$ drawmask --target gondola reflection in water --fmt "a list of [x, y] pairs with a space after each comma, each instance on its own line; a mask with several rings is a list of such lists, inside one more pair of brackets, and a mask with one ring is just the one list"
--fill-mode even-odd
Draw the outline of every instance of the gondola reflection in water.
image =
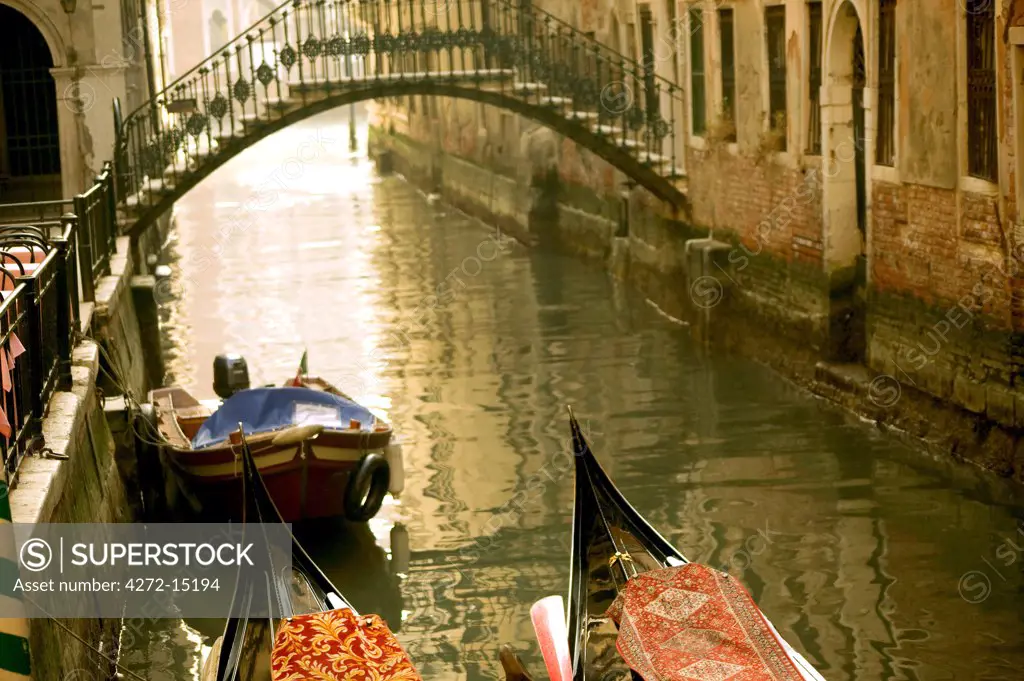
[[[568, 608], [564, 613], [560, 598], [545, 599], [534, 606], [534, 621], [548, 673], [554, 681], [617, 681], [621, 680], [668, 681], [740, 678], [751, 681], [824, 681], [823, 677], [779, 635], [736, 578], [704, 565], [689, 562], [632, 508], [597, 462], [570, 409], [570, 421], [575, 459], [575, 494]], [[531, 678], [507, 645], [500, 654], [508, 681], [526, 681]], [[565, 627], [550, 614], [551, 600], [558, 601], [557, 617], [565, 616]]]
[[[277, 561], [282, 568], [260, 575], [239, 571], [230, 615], [223, 634], [214, 644], [203, 670], [202, 681], [330, 681], [355, 678], [371, 678], [383, 681], [421, 681], [411, 662], [389, 629], [377, 615], [360, 616], [312, 560], [293, 536], [291, 550], [291, 570], [284, 569], [287, 561]], [[242, 516], [246, 533], [259, 533], [265, 524], [284, 523], [257, 469], [240, 423], [239, 436], [243, 460], [244, 510]], [[295, 426], [278, 434], [278, 440], [297, 445], [315, 438], [323, 430], [322, 426]], [[258, 590], [266, 590], [272, 617], [250, 617]]]

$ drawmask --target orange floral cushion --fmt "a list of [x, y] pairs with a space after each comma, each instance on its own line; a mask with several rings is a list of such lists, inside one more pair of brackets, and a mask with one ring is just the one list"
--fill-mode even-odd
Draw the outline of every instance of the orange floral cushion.
[[271, 664], [273, 681], [422, 681], [407, 655], [384, 622], [376, 615], [356, 616], [349, 608], [292, 617], [282, 622], [275, 638]]

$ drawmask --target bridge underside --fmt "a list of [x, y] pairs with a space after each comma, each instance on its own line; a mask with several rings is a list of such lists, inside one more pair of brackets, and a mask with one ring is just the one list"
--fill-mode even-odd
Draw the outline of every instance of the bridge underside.
[[[139, 190], [123, 205], [132, 218], [131, 236], [140, 234], [189, 190], [236, 155], [262, 139], [292, 124], [334, 108], [369, 100], [415, 95], [426, 95], [467, 99], [511, 111], [551, 128], [603, 159], [655, 196], [683, 212], [687, 209], [686, 195], [675, 185], [674, 179], [663, 174], [666, 159], [655, 154], [637, 154], [628, 137], [615, 138], [622, 131], [608, 126], [591, 125], [598, 117], [587, 112], [566, 113], [553, 105], [543, 106], [518, 98], [511, 87], [496, 85], [489, 89], [461, 84], [455, 79], [421, 80], [406, 77], [355, 84], [337, 83], [291, 87], [289, 98], [266, 104], [267, 117], [254, 116], [237, 120], [235, 125], [212, 125], [219, 131], [211, 134], [203, 133], [180, 151], [181, 161], [167, 166], [162, 176], [148, 177]], [[474, 72], [471, 77], [512, 82], [514, 71], [503, 73]]]

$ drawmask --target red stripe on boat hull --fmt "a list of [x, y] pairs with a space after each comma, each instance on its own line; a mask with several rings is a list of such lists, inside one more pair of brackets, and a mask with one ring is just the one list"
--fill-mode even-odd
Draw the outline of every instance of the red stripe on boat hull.
[[[286, 522], [295, 522], [307, 519], [343, 516], [346, 490], [350, 475], [356, 468], [357, 462], [339, 462], [294, 458], [283, 463], [260, 468], [260, 473], [275, 504]], [[191, 494], [201, 503], [203, 515], [213, 517], [238, 518], [243, 504], [242, 477], [233, 474], [197, 475], [179, 469], [178, 474]]]

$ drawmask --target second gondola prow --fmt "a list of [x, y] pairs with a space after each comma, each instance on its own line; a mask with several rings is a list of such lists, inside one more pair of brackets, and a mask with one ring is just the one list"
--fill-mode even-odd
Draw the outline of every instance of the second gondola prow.
[[[291, 569], [271, 568], [264, 573], [239, 571], [231, 612], [222, 637], [215, 643], [204, 668], [203, 681], [306, 681], [312, 678], [327, 680], [360, 677], [397, 681], [419, 681], [419, 675], [385, 623], [376, 615], [362, 616], [350, 605], [289, 531], [291, 542]], [[268, 525], [286, 525], [274, 503], [256, 466], [242, 428], [239, 424], [245, 505], [243, 520], [245, 532], [264, 532]], [[280, 445], [294, 445], [317, 437], [322, 427], [306, 425], [283, 430], [275, 437]], [[259, 590], [266, 590], [269, 616], [252, 617], [254, 601], [265, 596]], [[281, 562], [270, 560], [272, 566]]]
[[[570, 408], [569, 415], [575, 470], [575, 487], [569, 593], [565, 627], [540, 626], [552, 620], [534, 617], [546, 665], [551, 679], [581, 681], [609, 678], [663, 679], [748, 677], [776, 681], [825, 681], [821, 675], [775, 629], [737, 579], [703, 564], [690, 562], [631, 506], [600, 466]], [[510, 678], [519, 673], [506, 650], [501, 658]], [[552, 641], [551, 630], [566, 631], [565, 639]]]

